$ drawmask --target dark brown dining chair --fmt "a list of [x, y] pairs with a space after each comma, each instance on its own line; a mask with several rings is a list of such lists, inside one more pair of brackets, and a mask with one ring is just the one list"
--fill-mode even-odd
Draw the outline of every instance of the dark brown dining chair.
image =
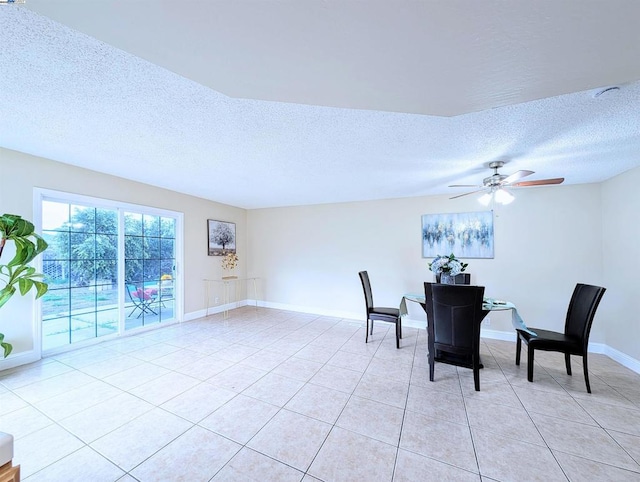
[[564, 353], [567, 374], [572, 376], [570, 356], [575, 355], [583, 357], [583, 369], [587, 392], [591, 394], [588, 372], [587, 350], [590, 331], [597, 308], [607, 288], [577, 283], [570, 301], [566, 317], [564, 333], [535, 328], [528, 329], [536, 335], [517, 329], [516, 365], [520, 365], [521, 345], [523, 341], [528, 347], [528, 356], [527, 377], [529, 382], [533, 382], [534, 356], [535, 350], [551, 351]]
[[[373, 334], [373, 330], [374, 320], [387, 322], [395, 324], [396, 347], [400, 349], [400, 339], [402, 338], [401, 327], [401, 320], [399, 308], [381, 307], [374, 306], [371, 287], [367, 271], [360, 271], [359, 275], [362, 285], [364, 293], [366, 308], [366, 333], [365, 342], [368, 343], [368, 336]], [[371, 327], [369, 330], [369, 323], [371, 323]]]
[[434, 366], [436, 361], [471, 368], [473, 371], [475, 390], [480, 391], [479, 371], [480, 367], [480, 325], [487, 312], [483, 308], [484, 286], [477, 286], [424, 283], [428, 329], [429, 380], [434, 382]]

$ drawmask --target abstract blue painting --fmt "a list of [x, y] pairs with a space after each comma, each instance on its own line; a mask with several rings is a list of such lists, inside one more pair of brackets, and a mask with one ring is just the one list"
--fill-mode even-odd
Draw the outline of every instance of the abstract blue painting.
[[494, 258], [494, 244], [493, 211], [484, 212], [427, 214], [422, 216], [422, 258], [430, 258], [439, 255], [448, 255], [453, 253], [459, 258]]

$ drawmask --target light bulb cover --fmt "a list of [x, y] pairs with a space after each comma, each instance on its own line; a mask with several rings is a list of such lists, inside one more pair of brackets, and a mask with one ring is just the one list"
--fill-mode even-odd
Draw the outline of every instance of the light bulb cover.
[[495, 200], [500, 204], [507, 205], [511, 203], [515, 198], [512, 194], [505, 190], [501, 188], [495, 191]]
[[491, 192], [486, 192], [488, 193], [483, 194], [478, 200], [482, 205], [487, 206], [488, 206], [492, 199], [493, 195]]

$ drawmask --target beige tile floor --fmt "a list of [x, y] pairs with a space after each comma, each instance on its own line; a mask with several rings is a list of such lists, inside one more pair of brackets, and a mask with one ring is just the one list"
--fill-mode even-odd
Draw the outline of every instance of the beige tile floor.
[[15, 462], [21, 464], [25, 481], [269, 481], [422, 481], [426, 480], [547, 481], [640, 481], [640, 376], [601, 355], [590, 356], [592, 395], [585, 393], [580, 360], [574, 359], [574, 378], [563, 373], [563, 355], [538, 353], [534, 384], [526, 381], [526, 364], [514, 366], [515, 343], [482, 340], [481, 392], [474, 392], [470, 370], [437, 364], [435, 382], [428, 382], [426, 331], [405, 328], [401, 349], [397, 351], [390, 327], [378, 323], [371, 343], [365, 344], [362, 323], [277, 310], [246, 308], [235, 309], [227, 320], [218, 315], [104, 343], [49, 358], [27, 366], [0, 373], [0, 430], [15, 435]]

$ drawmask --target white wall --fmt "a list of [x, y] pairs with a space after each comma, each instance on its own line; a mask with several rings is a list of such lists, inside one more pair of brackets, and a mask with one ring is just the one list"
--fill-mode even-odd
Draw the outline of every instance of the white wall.
[[606, 321], [606, 345], [640, 361], [640, 315], [638, 311], [638, 274], [640, 270], [640, 198], [638, 191], [640, 184], [640, 168], [636, 168], [603, 183], [602, 188], [603, 221], [602, 226], [603, 249], [604, 283], [608, 290], [603, 298], [602, 307]]
[[[33, 191], [37, 187], [171, 210], [184, 213], [184, 310], [187, 315], [203, 313], [205, 306], [205, 287], [202, 280], [206, 278], [218, 278], [222, 277], [221, 258], [207, 256], [207, 219], [223, 220], [236, 223], [237, 249], [240, 260], [237, 274], [244, 276], [246, 268], [246, 210], [103, 174], [14, 151], [0, 148], [0, 212], [20, 215], [33, 221]], [[33, 295], [24, 297], [14, 296], [0, 311], [0, 330], [14, 346], [14, 356], [33, 349]], [[4, 366], [0, 360], [0, 369]]]
[[[364, 300], [357, 271], [368, 270], [372, 283], [375, 301], [377, 305], [397, 306], [403, 293], [422, 291], [424, 282], [434, 279], [421, 255], [421, 215], [431, 213], [481, 211], [482, 207], [473, 195], [453, 201], [444, 196], [254, 210], [248, 212], [248, 243], [249, 273], [264, 278], [264, 298], [266, 303], [307, 307], [319, 312], [364, 319]], [[567, 305], [576, 282], [602, 284], [601, 185], [580, 185], [522, 189], [515, 192], [516, 200], [511, 205], [495, 209], [495, 259], [467, 259], [473, 283], [486, 286], [486, 295], [513, 301], [528, 325], [554, 329], [563, 329]], [[509, 313], [491, 313], [491, 329], [513, 333]], [[604, 325], [597, 316], [590, 341], [605, 342]], [[418, 305], [412, 304], [409, 315], [413, 319], [424, 320], [424, 314]]]
[[[220, 259], [206, 256], [206, 218], [236, 222], [240, 262], [238, 275], [261, 276], [259, 296], [270, 305], [364, 319], [363, 297], [357, 272], [366, 268], [370, 273], [377, 305], [397, 306], [403, 293], [421, 291], [423, 281], [434, 279], [421, 255], [421, 214], [483, 210], [473, 196], [451, 201], [445, 196], [253, 210], [245, 210], [0, 148], [0, 210], [33, 219], [33, 187], [40, 187], [184, 212], [185, 236], [185, 313], [195, 315], [204, 313], [204, 278], [221, 278]], [[600, 284], [608, 288], [594, 323], [591, 342], [602, 343], [640, 361], [639, 320], [633, 308], [638, 260], [638, 215], [640, 200], [635, 191], [640, 181], [640, 169], [634, 169], [602, 184], [523, 189], [516, 192], [516, 202], [495, 210], [495, 259], [467, 259], [473, 283], [485, 285], [487, 294], [515, 302], [528, 325], [561, 329], [569, 298], [576, 282]], [[16, 353], [33, 349], [32, 315], [34, 303], [31, 297], [14, 297], [0, 312], [0, 330], [14, 343]], [[492, 313], [490, 329], [512, 333], [509, 313]], [[410, 318], [424, 321], [424, 312], [416, 305], [410, 305]]]

